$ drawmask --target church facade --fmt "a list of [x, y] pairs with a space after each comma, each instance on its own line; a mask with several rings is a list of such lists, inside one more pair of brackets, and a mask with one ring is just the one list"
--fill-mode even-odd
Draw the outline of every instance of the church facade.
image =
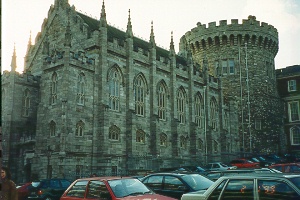
[[[55, 0], [48, 13], [48, 18], [44, 20], [40, 33], [36, 36], [34, 46], [29, 40], [24, 73], [20, 74], [16, 70], [16, 58], [15, 51], [12, 59], [11, 72], [5, 71], [2, 76], [2, 101], [3, 163], [9, 166], [21, 183], [34, 178], [61, 177], [72, 179], [88, 176], [93, 173], [107, 175], [123, 175], [185, 165], [203, 165], [211, 161], [220, 161], [227, 162], [240, 155], [242, 144], [239, 117], [239, 103], [236, 99], [225, 97], [226, 79], [211, 72], [211, 58], [209, 54], [197, 57], [195, 48], [187, 48], [187, 43], [182, 40], [179, 54], [175, 53], [173, 38], [171, 34], [169, 51], [156, 46], [153, 24], [149, 28], [150, 41], [145, 41], [134, 36], [129, 12], [126, 33], [107, 24], [105, 5], [103, 1], [100, 20], [93, 19], [75, 10], [75, 6], [70, 6], [67, 0]], [[237, 70], [239, 66], [235, 60], [233, 68]]]

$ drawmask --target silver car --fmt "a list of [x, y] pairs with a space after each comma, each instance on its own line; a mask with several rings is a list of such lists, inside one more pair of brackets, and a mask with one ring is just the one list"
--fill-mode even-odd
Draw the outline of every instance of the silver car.
[[233, 169], [237, 169], [237, 167], [235, 166], [229, 166], [221, 162], [211, 162], [213, 163], [209, 163], [204, 167], [206, 170], [215, 171], [219, 171]]
[[202, 190], [198, 192], [193, 192], [185, 194], [182, 196], [181, 200], [216, 200], [220, 199], [225, 200], [278, 200], [300, 200], [300, 174], [267, 173], [266, 174], [260, 173], [251, 173], [253, 174], [248, 174], [232, 176], [225, 176], [221, 177], [212, 185], [206, 190]]

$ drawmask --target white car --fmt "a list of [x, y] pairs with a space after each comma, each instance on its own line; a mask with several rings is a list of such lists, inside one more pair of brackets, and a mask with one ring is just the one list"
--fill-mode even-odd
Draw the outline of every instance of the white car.
[[229, 166], [221, 162], [212, 162], [214, 163], [209, 163], [204, 167], [206, 170], [215, 171], [228, 170], [233, 169], [237, 169], [237, 167], [235, 166]]
[[296, 174], [270, 173], [253, 173], [251, 174], [240, 175], [230, 176], [225, 176], [221, 177], [212, 185], [206, 190], [201, 190], [196, 192], [184, 193], [180, 200], [215, 200], [219, 199], [228, 200], [267, 200], [300, 200], [300, 175]]

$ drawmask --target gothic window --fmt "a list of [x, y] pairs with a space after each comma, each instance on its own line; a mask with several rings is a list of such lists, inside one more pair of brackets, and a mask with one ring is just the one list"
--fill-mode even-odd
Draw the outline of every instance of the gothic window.
[[300, 145], [300, 127], [294, 127], [290, 129], [291, 144], [294, 145]]
[[215, 61], [215, 76], [219, 76], [220, 75], [219, 70], [219, 61]]
[[215, 153], [218, 152], [218, 142], [214, 140], [213, 141], [213, 149]]
[[204, 145], [203, 140], [199, 138], [198, 141], [198, 148], [199, 150], [203, 150], [204, 148], [203, 149]]
[[109, 139], [112, 140], [119, 140], [120, 136], [120, 128], [115, 125], [114, 125], [110, 127], [109, 130]]
[[49, 125], [50, 131], [50, 137], [55, 137], [56, 135], [56, 123], [52, 120]]
[[185, 98], [184, 94], [182, 90], [178, 90], [177, 97], [177, 118], [181, 124], [184, 124], [185, 122]]
[[299, 102], [297, 101], [293, 101], [295, 102], [289, 102], [288, 104], [289, 120], [291, 122], [300, 120], [299, 119], [300, 113], [299, 106]]
[[30, 93], [28, 89], [26, 89], [24, 93], [23, 100], [23, 116], [27, 116], [25, 117], [29, 116], [30, 104]]
[[291, 92], [296, 91], [296, 80], [289, 80], [288, 83], [288, 91]]
[[195, 122], [199, 128], [202, 128], [203, 127], [204, 119], [204, 108], [203, 101], [200, 95], [196, 95], [195, 100]]
[[119, 72], [114, 67], [114, 69], [110, 71], [109, 78], [109, 105], [110, 109], [115, 111], [119, 111], [120, 97], [120, 81], [121, 83]]
[[164, 84], [162, 83], [161, 82], [158, 88], [158, 115], [159, 119], [164, 120], [166, 120], [166, 88]]
[[77, 122], [76, 127], [76, 131], [75, 136], [80, 137], [84, 136], [83, 135], [84, 129], [84, 123], [80, 120], [81, 121]]
[[213, 97], [210, 102], [210, 124], [213, 130], [216, 130], [217, 128], [217, 115], [218, 117], [217, 110], [217, 104], [215, 99]]
[[77, 82], [77, 103], [80, 105], [84, 105], [85, 93], [85, 77], [83, 73], [82, 73], [80, 74], [79, 74]]
[[144, 116], [145, 112], [145, 94], [146, 88], [145, 83], [142, 77], [143, 76], [138, 76], [135, 81], [134, 84], [134, 88], [135, 106], [135, 110], [137, 115]]
[[140, 130], [139, 129], [136, 133], [136, 142], [141, 143], [145, 143], [145, 135], [144, 131]]
[[163, 146], [167, 146], [167, 135], [163, 133], [161, 133], [160, 136], [160, 145]]
[[183, 136], [181, 136], [180, 139], [180, 148], [186, 149], [187, 147], [187, 139]]
[[50, 88], [51, 92], [51, 104], [55, 104], [57, 100], [57, 74], [54, 72], [51, 79], [51, 90]]

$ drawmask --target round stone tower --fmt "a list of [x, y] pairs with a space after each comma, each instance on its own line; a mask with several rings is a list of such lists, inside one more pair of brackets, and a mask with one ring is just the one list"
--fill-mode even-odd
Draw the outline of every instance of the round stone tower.
[[227, 20], [220, 20], [218, 27], [216, 22], [209, 23], [207, 28], [205, 24], [197, 23], [197, 27], [186, 33], [181, 39], [179, 47], [179, 52], [183, 57], [190, 50], [195, 61], [199, 63], [206, 57], [209, 65], [209, 73], [222, 79], [225, 101], [230, 99], [238, 102], [240, 116], [239, 120], [240, 130], [241, 152], [246, 153], [246, 152], [253, 153], [257, 152], [262, 153], [283, 151], [282, 147], [285, 140], [281, 138], [282, 132], [282, 107], [280, 99], [277, 92], [274, 59], [278, 51], [278, 33], [276, 28], [266, 23], [257, 21], [255, 16], [249, 16], [248, 19], [244, 19], [240, 25], [237, 19], [232, 19], [231, 24], [227, 24]]

